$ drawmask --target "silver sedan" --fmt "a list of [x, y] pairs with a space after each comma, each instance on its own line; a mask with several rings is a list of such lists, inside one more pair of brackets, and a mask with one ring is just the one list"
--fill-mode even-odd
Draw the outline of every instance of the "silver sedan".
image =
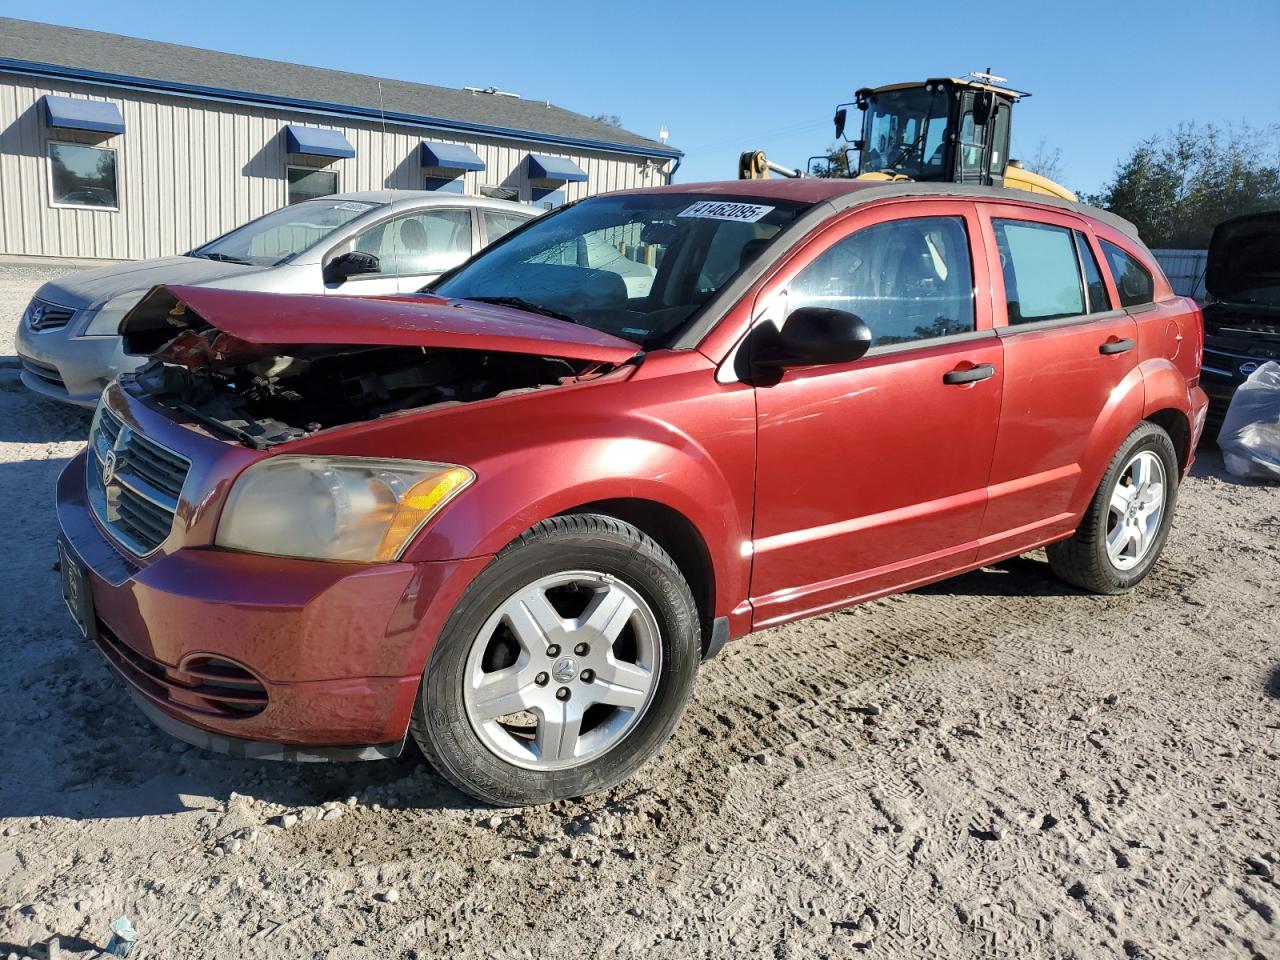
[[122, 264], [78, 272], [42, 285], [23, 313], [16, 338], [24, 385], [50, 398], [92, 407], [111, 378], [140, 366], [147, 358], [124, 353], [118, 331], [121, 318], [156, 284], [184, 284], [269, 292], [372, 296], [414, 292], [541, 211], [508, 201], [424, 192], [383, 190], [343, 193], [298, 203], [262, 216], [184, 255]]

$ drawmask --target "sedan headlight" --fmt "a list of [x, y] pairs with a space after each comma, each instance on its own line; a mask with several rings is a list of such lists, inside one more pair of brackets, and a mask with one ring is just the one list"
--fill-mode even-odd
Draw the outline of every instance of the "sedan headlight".
[[423, 525], [475, 479], [472, 470], [456, 465], [419, 461], [349, 457], [316, 457], [280, 455], [249, 466], [235, 482], [221, 517], [215, 542], [220, 546], [250, 552], [304, 558], [367, 562], [396, 560]]
[[114, 336], [119, 334], [119, 326], [123, 318], [142, 298], [150, 287], [121, 294], [106, 301], [94, 310], [84, 332], [85, 336]]

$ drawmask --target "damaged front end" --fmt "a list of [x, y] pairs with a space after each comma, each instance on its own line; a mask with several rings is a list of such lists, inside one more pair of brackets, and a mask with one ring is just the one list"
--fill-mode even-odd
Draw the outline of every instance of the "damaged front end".
[[[465, 310], [453, 301], [297, 297], [162, 287], [152, 291], [124, 321], [121, 331], [130, 352], [153, 352], [152, 359], [132, 376], [137, 387], [157, 405], [182, 413], [214, 432], [261, 450], [331, 428], [412, 410], [466, 403], [565, 385], [601, 376], [638, 356], [635, 345], [555, 320], [532, 316], [527, 324], [518, 310], [480, 305]], [[241, 311], [265, 306], [270, 308], [256, 318]]]

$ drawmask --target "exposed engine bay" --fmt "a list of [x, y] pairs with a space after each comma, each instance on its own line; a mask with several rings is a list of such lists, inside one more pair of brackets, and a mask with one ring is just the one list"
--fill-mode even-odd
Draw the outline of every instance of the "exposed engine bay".
[[138, 389], [160, 404], [181, 412], [258, 450], [303, 437], [327, 428], [373, 419], [402, 410], [482, 400], [513, 392], [554, 386], [604, 372], [600, 363], [476, 350], [400, 347], [311, 345], [285, 347], [250, 344], [212, 329], [182, 332], [133, 376]]

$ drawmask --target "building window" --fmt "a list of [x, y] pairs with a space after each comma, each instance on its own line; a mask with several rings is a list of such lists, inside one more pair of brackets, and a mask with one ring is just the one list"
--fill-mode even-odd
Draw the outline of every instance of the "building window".
[[480, 195], [487, 198], [511, 201], [516, 202], [520, 200], [519, 190], [517, 187], [488, 185], [482, 185], [479, 189]]
[[426, 175], [425, 180], [425, 190], [459, 194], [464, 194], [464, 182], [461, 176], [453, 178]]
[[78, 144], [52, 142], [48, 144], [50, 165], [51, 198], [54, 206], [78, 207], [113, 210], [118, 209], [116, 151], [112, 149]]
[[304, 201], [338, 193], [338, 175], [336, 171], [320, 170], [310, 168], [289, 166], [287, 170], [288, 193], [287, 200], [290, 205]]

